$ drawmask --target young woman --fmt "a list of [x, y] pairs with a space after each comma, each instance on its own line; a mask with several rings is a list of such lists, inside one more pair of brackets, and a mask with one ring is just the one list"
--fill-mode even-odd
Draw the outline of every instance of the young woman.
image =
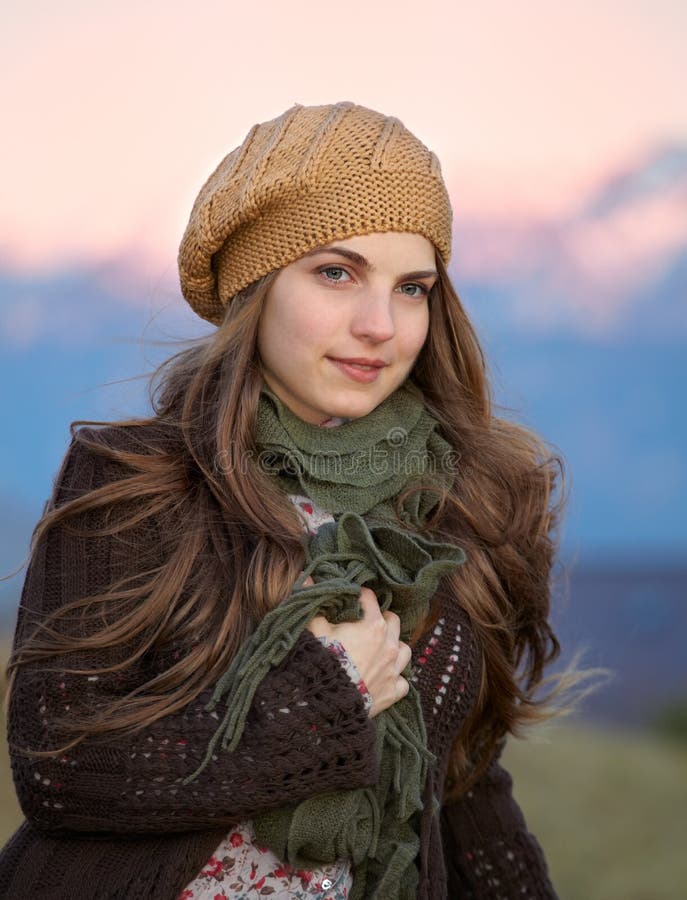
[[7, 898], [240, 898], [253, 896], [343, 898], [555, 897], [540, 846], [528, 831], [499, 758], [506, 736], [554, 711], [550, 698], [535, 699], [546, 666], [560, 651], [549, 624], [549, 583], [562, 500], [554, 502], [561, 463], [531, 431], [495, 416], [478, 339], [447, 276], [453, 216], [438, 160], [401, 122], [350, 102], [326, 106], [295, 106], [274, 120], [257, 125], [206, 181], [194, 206], [179, 254], [181, 289], [189, 304], [218, 329], [169, 361], [158, 372], [151, 417], [114, 423], [77, 423], [46, 512], [35, 530], [10, 667], [9, 735], [16, 789], [27, 820], [4, 848], [0, 863], [0, 893]]

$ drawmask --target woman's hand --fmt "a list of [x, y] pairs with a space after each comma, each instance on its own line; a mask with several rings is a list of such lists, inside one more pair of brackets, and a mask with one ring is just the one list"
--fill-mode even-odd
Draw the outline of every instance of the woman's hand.
[[[359, 621], [331, 624], [322, 616], [315, 616], [306, 627], [316, 637], [326, 637], [340, 642], [352, 660], [372, 697], [373, 703], [369, 711], [372, 718], [405, 696], [409, 689], [409, 682], [400, 674], [411, 660], [411, 648], [399, 639], [400, 629], [400, 618], [391, 611], [381, 612], [375, 593], [367, 587], [362, 587], [359, 599], [364, 616]], [[304, 586], [315, 583], [310, 577], [304, 582]]]

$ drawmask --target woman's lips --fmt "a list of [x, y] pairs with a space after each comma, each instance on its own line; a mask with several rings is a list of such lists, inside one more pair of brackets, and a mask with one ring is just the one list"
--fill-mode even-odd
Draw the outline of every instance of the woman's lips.
[[340, 371], [353, 380], [363, 383], [371, 383], [377, 379], [382, 367], [369, 367], [351, 363], [346, 363], [335, 358], [327, 357]]

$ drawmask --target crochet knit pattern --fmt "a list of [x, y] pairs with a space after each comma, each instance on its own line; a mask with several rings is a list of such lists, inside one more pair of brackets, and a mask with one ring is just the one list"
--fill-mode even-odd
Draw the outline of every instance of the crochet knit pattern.
[[[282, 663], [272, 669], [257, 689], [237, 751], [218, 755], [191, 785], [184, 781], [200, 764], [219, 722], [206, 708], [212, 693], [207, 691], [183, 708], [130, 735], [83, 743], [64, 756], [37, 760], [22, 751], [58, 746], [62, 736], [54, 724], [69, 705], [79, 710], [99, 709], [167, 668], [167, 655], [149, 653], [122, 672], [109, 670], [98, 677], [54, 671], [54, 666], [34, 662], [18, 671], [9, 707], [9, 745], [17, 794], [27, 820], [0, 853], [0, 895], [5, 900], [121, 900], [172, 900], [203, 868], [234, 823], [320, 793], [375, 785], [378, 774], [375, 727], [358, 693], [332, 653], [306, 631]], [[498, 896], [556, 900], [541, 849], [528, 830], [511, 791], [511, 780], [495, 758], [486, 775], [460, 801], [443, 804], [440, 819], [426, 802], [420, 824], [418, 900], [446, 900], [457, 897], [491, 900]], [[17, 629], [17, 642], [57, 607], [101, 591], [116, 580], [165, 562], [165, 520], [159, 517], [137, 525], [119, 539], [93, 533], [107, 523], [105, 509], [78, 516], [77, 529], [57, 525], [38, 543], [25, 579]], [[439, 622], [420, 638], [413, 651], [414, 683], [420, 697], [429, 750], [437, 759], [424, 793], [442, 798], [450, 747], [474, 705], [481, 678], [480, 650], [468, 617], [455, 598], [437, 598]], [[53, 500], [59, 505], [130, 473], [123, 464], [109, 460], [74, 440], [59, 474]], [[141, 439], [163, 452], [178, 452], [176, 435], [152, 424], [144, 429], [110, 428], [103, 430], [120, 449], [139, 452]], [[124, 645], [81, 653], [69, 660], [73, 668], [116, 667], [137, 648]], [[78, 624], [85, 635], [98, 625], [84, 620]], [[183, 644], [170, 652], [185, 652]]]

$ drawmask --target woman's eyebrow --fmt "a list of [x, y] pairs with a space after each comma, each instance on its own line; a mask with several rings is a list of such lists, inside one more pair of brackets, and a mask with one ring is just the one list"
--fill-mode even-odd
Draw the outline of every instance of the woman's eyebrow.
[[[318, 254], [328, 253], [342, 256], [364, 269], [368, 271], [374, 271], [374, 266], [362, 255], [354, 251], [341, 247], [327, 247], [325, 248], [317, 248], [305, 254], [304, 258], [311, 257]], [[433, 269], [427, 269], [406, 273], [400, 276], [401, 279], [417, 279], [428, 278], [438, 276], [438, 272]]]

